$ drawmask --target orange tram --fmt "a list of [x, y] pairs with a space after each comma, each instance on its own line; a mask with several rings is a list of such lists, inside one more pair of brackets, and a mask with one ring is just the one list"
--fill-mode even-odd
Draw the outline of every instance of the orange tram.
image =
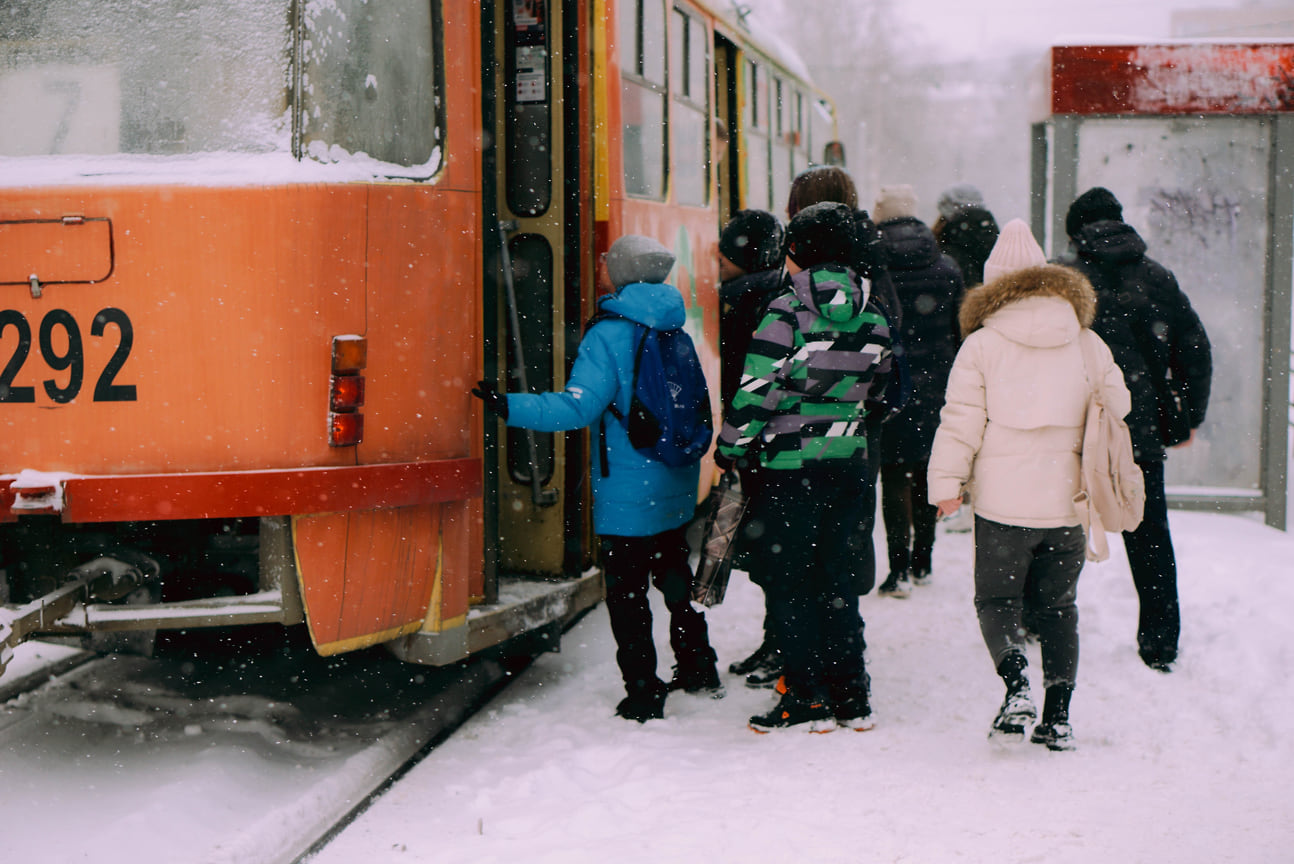
[[733, 210], [767, 208], [833, 136], [831, 107], [791, 58], [751, 33], [735, 5], [717, 0], [361, 0], [233, 0], [215, 5], [182, 0], [8, 0], [0, 41], [0, 333], [0, 670], [23, 639], [265, 623], [306, 624], [314, 647], [325, 656], [382, 643], [406, 661], [444, 665], [524, 635], [552, 648], [564, 624], [602, 599], [587, 499], [588, 435], [512, 431], [484, 416], [468, 389], [482, 376], [534, 391], [560, 389], [595, 300], [597, 257], [623, 232], [653, 235], [677, 253], [674, 281], [690, 307], [689, 325], [717, 395], [717, 230]]

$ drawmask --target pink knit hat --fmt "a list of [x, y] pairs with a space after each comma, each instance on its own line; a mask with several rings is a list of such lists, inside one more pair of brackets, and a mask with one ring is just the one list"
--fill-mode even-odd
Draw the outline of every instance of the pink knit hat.
[[1016, 218], [1008, 222], [1002, 229], [998, 239], [984, 265], [983, 278], [986, 284], [1010, 272], [1047, 263], [1044, 252], [1035, 239], [1029, 227], [1023, 220]]

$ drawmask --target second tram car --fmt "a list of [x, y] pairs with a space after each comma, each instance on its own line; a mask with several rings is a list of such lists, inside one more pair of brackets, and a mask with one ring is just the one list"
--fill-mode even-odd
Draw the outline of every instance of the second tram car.
[[597, 257], [623, 232], [652, 234], [677, 253], [674, 282], [689, 305], [689, 325], [717, 394], [716, 232], [729, 213], [745, 205], [768, 208], [831, 137], [831, 106], [789, 59], [752, 36], [734, 7], [697, 0], [337, 0], [319, 4], [285, 0], [10, 0], [0, 27], [0, 447], [0, 672], [11, 648], [30, 636], [303, 621], [323, 655], [384, 643], [406, 660], [444, 665], [526, 633], [552, 639], [566, 621], [601, 598], [586, 491], [587, 435], [525, 433], [484, 418], [467, 391], [482, 376], [537, 391], [561, 388], [595, 298]]

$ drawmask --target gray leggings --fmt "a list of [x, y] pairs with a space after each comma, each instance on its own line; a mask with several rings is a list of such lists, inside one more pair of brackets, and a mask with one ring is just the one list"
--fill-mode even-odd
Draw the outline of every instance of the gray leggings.
[[1085, 542], [1082, 526], [1040, 529], [999, 524], [977, 516], [975, 520], [975, 605], [983, 637], [996, 669], [1010, 652], [1024, 650], [1024, 612], [1028, 610], [1028, 621], [1037, 631], [1041, 643], [1044, 686], [1075, 683], [1078, 660], [1078, 612], [1076, 604], [1077, 580], [1084, 562]]

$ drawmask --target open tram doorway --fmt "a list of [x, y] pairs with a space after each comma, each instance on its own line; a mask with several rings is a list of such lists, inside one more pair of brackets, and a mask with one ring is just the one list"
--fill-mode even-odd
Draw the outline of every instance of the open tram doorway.
[[737, 125], [739, 116], [737, 67], [739, 54], [736, 45], [716, 31], [714, 37], [715, 137], [713, 153], [713, 172], [716, 178], [719, 224], [720, 230], [740, 208], [740, 179]]
[[[579, 82], [587, 73], [589, 4], [582, 0], [490, 0], [482, 12], [494, 20], [483, 26], [486, 86], [483, 110], [487, 141], [483, 167], [486, 203], [483, 229], [486, 281], [486, 375], [509, 391], [536, 393], [563, 389], [578, 346], [592, 266], [587, 202], [588, 170], [582, 143], [589, 140], [587, 95]], [[587, 459], [583, 434], [544, 433], [511, 428], [487, 417], [487, 571], [553, 578], [577, 574], [588, 564], [591, 535], [582, 478]]]

